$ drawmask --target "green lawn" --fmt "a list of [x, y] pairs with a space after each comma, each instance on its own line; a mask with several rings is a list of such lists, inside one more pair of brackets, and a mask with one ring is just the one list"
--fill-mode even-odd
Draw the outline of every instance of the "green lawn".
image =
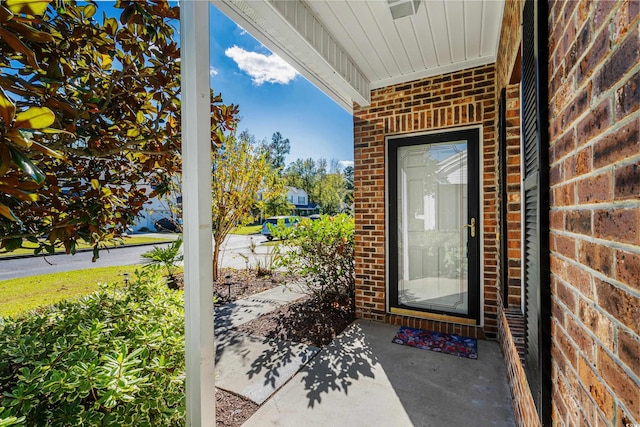
[[[150, 237], [130, 237], [122, 239], [121, 243], [115, 242], [107, 245], [108, 248], [124, 245], [144, 244], [151, 243], [158, 243], [171, 242], [171, 239]], [[11, 252], [0, 252], [0, 257], [5, 257], [9, 256], [33, 254], [33, 252], [35, 245], [29, 242], [25, 242], [24, 247]], [[91, 245], [84, 243], [79, 243], [76, 249], [87, 249], [92, 247]], [[64, 248], [57, 248], [55, 252], [64, 252]]]
[[263, 226], [259, 225], [251, 225], [253, 226], [249, 226], [237, 227], [231, 230], [230, 234], [243, 235], [259, 234]]
[[105, 267], [92, 269], [50, 274], [23, 278], [0, 281], [0, 316], [13, 316], [43, 306], [49, 305], [67, 299], [80, 297], [98, 290], [98, 283], [123, 283], [123, 273], [128, 272], [132, 278], [133, 272], [142, 267], [139, 265], [135, 266]]

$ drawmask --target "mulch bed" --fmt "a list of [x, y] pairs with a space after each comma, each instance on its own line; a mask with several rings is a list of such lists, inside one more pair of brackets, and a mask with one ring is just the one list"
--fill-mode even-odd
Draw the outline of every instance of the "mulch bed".
[[[328, 304], [321, 304], [307, 297], [300, 300], [284, 305], [274, 311], [240, 326], [239, 331], [256, 336], [291, 341], [318, 347], [326, 346], [355, 319], [350, 300]], [[214, 294], [218, 299], [218, 304], [222, 304], [240, 299], [275, 287], [285, 282], [285, 278], [277, 272], [259, 276], [252, 270], [221, 269], [218, 280], [214, 285]], [[239, 427], [256, 412], [259, 406], [248, 400], [223, 390], [216, 388], [216, 425], [226, 427]], [[183, 288], [183, 277], [180, 273], [175, 279], [178, 286]], [[232, 284], [230, 298], [225, 276], [229, 276]]]
[[354, 313], [349, 307], [349, 302], [341, 303], [323, 304], [306, 297], [302, 299], [280, 307], [272, 312], [239, 326], [238, 331], [268, 338], [295, 342], [322, 348], [327, 345], [355, 319]]

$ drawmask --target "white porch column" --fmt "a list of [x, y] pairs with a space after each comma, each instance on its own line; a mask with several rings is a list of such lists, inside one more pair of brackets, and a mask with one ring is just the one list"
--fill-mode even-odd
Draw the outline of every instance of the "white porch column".
[[210, 135], [211, 118], [210, 111], [209, 57], [209, 2], [194, 0], [181, 0], [180, 5], [182, 122], [182, 146], [183, 176], [182, 191], [183, 195], [185, 303], [186, 397], [187, 426], [215, 426], [215, 412], [214, 363], [215, 358], [214, 335], [212, 267], [211, 178]]

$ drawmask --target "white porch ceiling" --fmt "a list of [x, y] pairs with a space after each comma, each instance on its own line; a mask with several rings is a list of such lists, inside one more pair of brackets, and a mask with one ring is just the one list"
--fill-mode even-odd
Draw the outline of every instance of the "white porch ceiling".
[[370, 90], [386, 86], [491, 63], [496, 60], [504, 0], [424, 0], [414, 16], [393, 20], [387, 0], [210, 0], [221, 10], [263, 44], [281, 56], [302, 74], [350, 112], [354, 101], [363, 106], [369, 104]]

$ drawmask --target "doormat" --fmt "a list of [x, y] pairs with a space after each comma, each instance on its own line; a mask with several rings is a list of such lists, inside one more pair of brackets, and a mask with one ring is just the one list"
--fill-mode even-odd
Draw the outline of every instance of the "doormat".
[[458, 335], [452, 334], [441, 333], [406, 327], [402, 326], [395, 336], [392, 341], [394, 343], [437, 352], [473, 359], [477, 359], [477, 340], [473, 338], [463, 337]]

